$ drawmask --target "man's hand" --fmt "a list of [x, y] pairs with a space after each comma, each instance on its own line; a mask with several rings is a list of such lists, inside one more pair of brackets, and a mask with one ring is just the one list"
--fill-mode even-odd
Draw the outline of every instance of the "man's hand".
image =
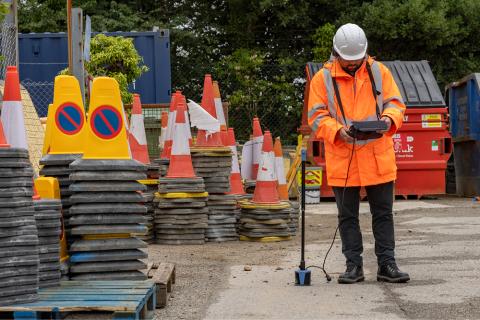
[[386, 133], [391, 129], [392, 121], [388, 116], [383, 116], [381, 119], [381, 121], [384, 121], [387, 125], [387, 129], [385, 130], [377, 131], [380, 133], [384, 134]]
[[354, 141], [354, 139], [348, 134], [346, 129], [343, 127], [339, 130], [339, 134], [338, 134], [340, 138], [341, 139], [345, 142], [349, 143], [353, 143]]

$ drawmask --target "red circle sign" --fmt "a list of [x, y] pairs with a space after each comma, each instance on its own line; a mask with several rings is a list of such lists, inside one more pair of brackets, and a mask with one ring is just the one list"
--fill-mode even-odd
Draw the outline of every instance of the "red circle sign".
[[56, 112], [55, 117], [55, 122], [58, 129], [63, 133], [69, 135], [73, 135], [79, 132], [83, 128], [84, 122], [84, 116], [83, 109], [76, 104], [72, 102], [65, 102], [59, 106]]
[[118, 110], [111, 106], [107, 105], [104, 105], [97, 108], [92, 114], [90, 118], [90, 125], [94, 133], [99, 137], [103, 139], [112, 139], [116, 137], [121, 131], [123, 124], [122, 116]]

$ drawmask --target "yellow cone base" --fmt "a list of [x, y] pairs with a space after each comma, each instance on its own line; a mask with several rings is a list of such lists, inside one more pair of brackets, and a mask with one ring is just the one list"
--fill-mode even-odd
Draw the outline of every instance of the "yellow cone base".
[[255, 209], [259, 208], [266, 209], [283, 209], [288, 208], [291, 206], [289, 202], [283, 201], [281, 201], [277, 204], [264, 204], [252, 202], [251, 200], [241, 200], [238, 202], [241, 208], [250, 209]]
[[162, 194], [157, 192], [156, 194], [155, 192], [155, 197], [162, 198], [194, 198], [198, 197], [199, 198], [208, 196], [208, 192], [198, 193], [162, 193]]
[[267, 242], [272, 242], [287, 241], [292, 239], [292, 237], [291, 236], [279, 237], [269, 237], [253, 238], [241, 235], [240, 234], [239, 240], [241, 241], [260, 242], [266, 243]]

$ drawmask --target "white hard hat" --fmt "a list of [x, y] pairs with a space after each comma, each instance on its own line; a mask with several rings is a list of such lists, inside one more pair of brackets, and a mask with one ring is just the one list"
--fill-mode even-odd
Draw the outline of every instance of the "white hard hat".
[[356, 60], [361, 59], [365, 56], [367, 49], [368, 44], [366, 36], [364, 32], [358, 25], [349, 23], [348, 24], [342, 25], [337, 31], [333, 39], [333, 46], [336, 52], [345, 60]]

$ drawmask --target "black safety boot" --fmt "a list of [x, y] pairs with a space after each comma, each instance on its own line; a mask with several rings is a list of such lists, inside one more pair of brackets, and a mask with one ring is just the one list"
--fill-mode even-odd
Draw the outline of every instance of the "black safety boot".
[[343, 284], [352, 284], [358, 282], [364, 281], [364, 276], [363, 269], [361, 266], [351, 265], [347, 265], [347, 268], [345, 272], [339, 276], [338, 281], [338, 283]]
[[379, 268], [377, 274], [377, 281], [381, 281], [393, 283], [401, 283], [408, 282], [410, 279], [409, 274], [401, 271], [399, 269], [395, 262], [391, 262], [378, 267]]

